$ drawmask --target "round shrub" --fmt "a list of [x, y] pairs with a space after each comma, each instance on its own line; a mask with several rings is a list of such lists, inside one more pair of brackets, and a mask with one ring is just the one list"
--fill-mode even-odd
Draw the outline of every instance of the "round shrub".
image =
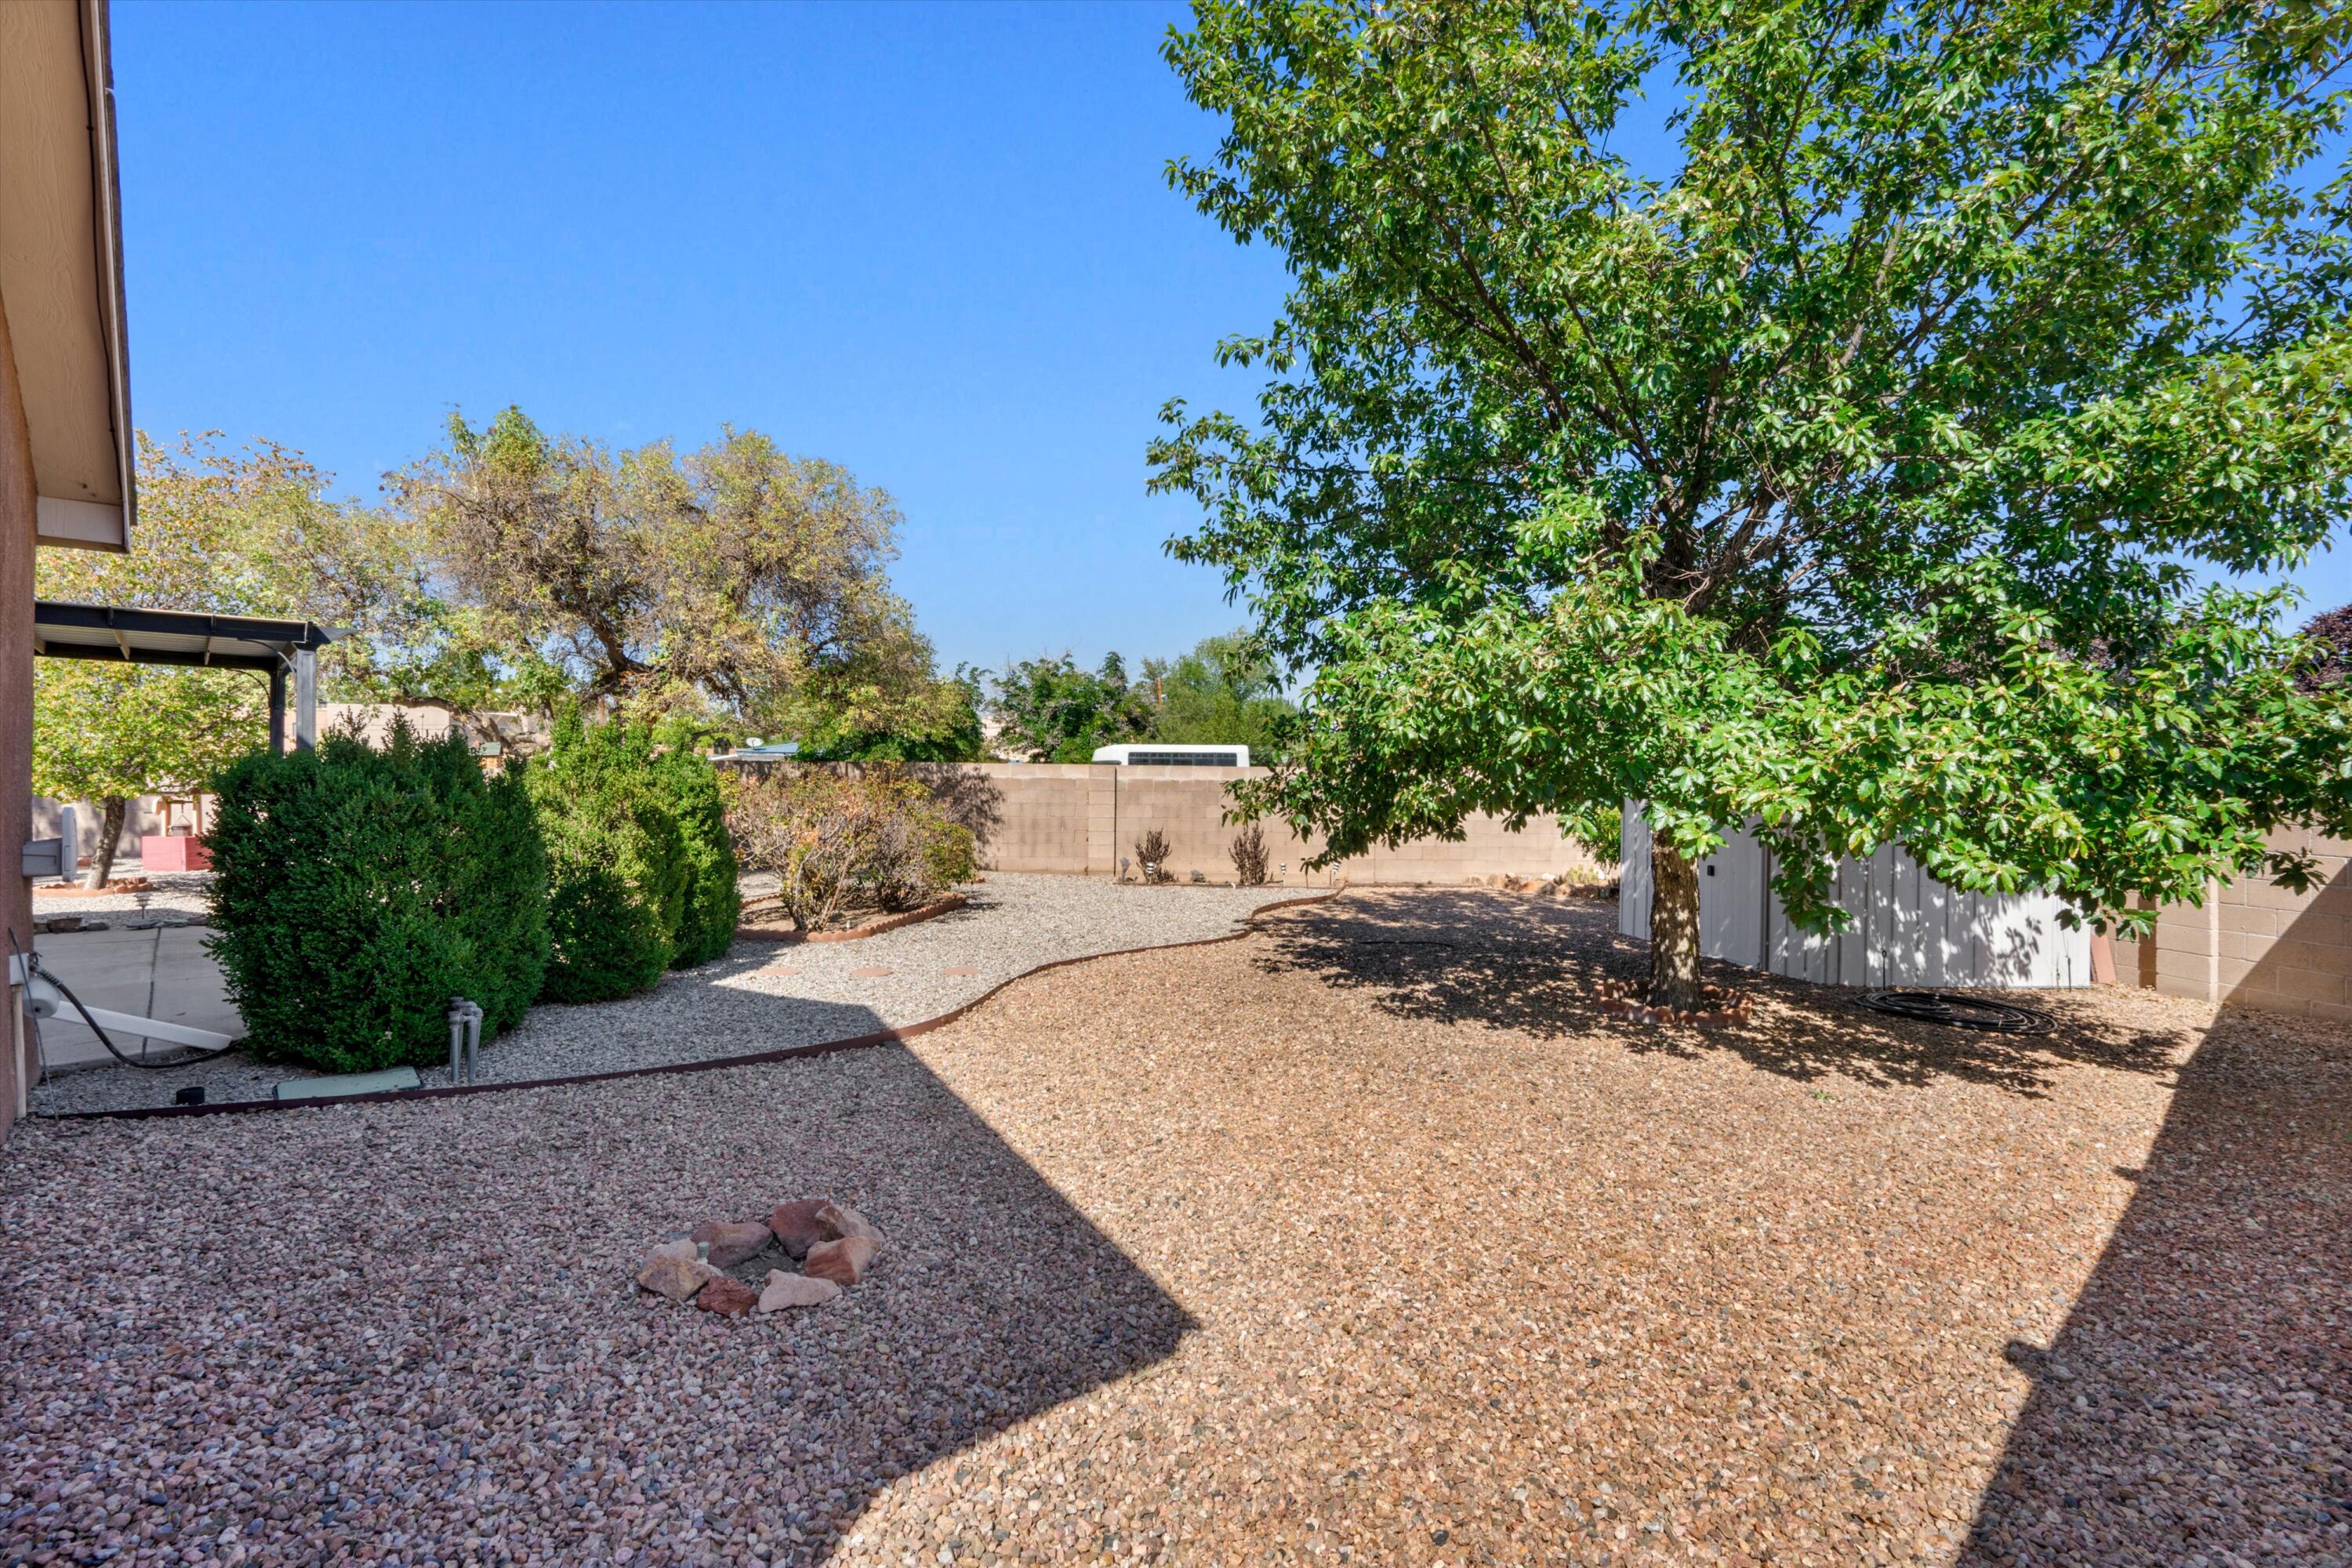
[[208, 838], [214, 864], [212, 948], [247, 1028], [246, 1045], [258, 1056], [338, 1073], [446, 1060], [449, 1000], [461, 994], [482, 1005], [485, 1039], [518, 1022], [540, 990], [547, 958], [547, 859], [530, 803], [517, 779], [484, 777], [462, 734], [425, 742], [398, 721], [381, 751], [349, 736], [329, 736], [312, 752], [248, 754], [215, 778], [219, 804]]
[[684, 903], [675, 935], [674, 968], [688, 968], [722, 956], [732, 943], [740, 915], [738, 859], [727, 829], [724, 802], [717, 771], [706, 757], [682, 745], [658, 754], [656, 772], [677, 823], [688, 869]]
[[740, 910], [735, 857], [727, 839], [716, 776], [708, 761], [681, 747], [662, 751], [644, 725], [623, 722], [588, 725], [574, 708], [559, 714], [548, 755], [524, 771], [551, 856], [551, 955], [541, 995], [551, 1001], [591, 1002], [628, 994], [652, 986], [666, 968], [702, 963], [727, 951]]

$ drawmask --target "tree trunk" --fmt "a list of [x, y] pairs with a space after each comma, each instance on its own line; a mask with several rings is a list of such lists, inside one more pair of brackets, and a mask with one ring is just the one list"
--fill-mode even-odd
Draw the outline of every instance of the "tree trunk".
[[1651, 1006], [1692, 1011], [1704, 1005], [1700, 982], [1699, 890], [1697, 868], [1662, 837], [1652, 840], [1653, 896], [1651, 916], [1652, 969], [1649, 1002]]
[[101, 817], [99, 838], [92, 856], [90, 868], [84, 883], [86, 890], [102, 890], [111, 870], [125, 825], [130, 803], [125, 797], [106, 797], [100, 801]]

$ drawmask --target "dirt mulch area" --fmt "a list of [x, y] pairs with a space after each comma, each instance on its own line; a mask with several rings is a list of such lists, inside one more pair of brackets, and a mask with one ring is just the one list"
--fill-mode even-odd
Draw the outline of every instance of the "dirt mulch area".
[[[2340, 1563], [2352, 1557], [2351, 1042], [2342, 1033], [2242, 1016], [2130, 992], [2057, 997], [2066, 1027], [2042, 1040], [1968, 1036], [1858, 1014], [1846, 995], [1766, 982], [1751, 1023], [1697, 1032], [1609, 1021], [1587, 1001], [1595, 980], [1638, 968], [1608, 909], [1435, 892], [1366, 894], [1277, 917], [1244, 942], [1118, 958], [1040, 975], [914, 1047], [681, 1079], [247, 1121], [22, 1128], [0, 1164], [0, 1320], [12, 1337], [0, 1399], [0, 1555], [121, 1546], [126, 1563], [211, 1542], [221, 1560], [782, 1562]], [[891, 1232], [892, 1253], [848, 1300], [783, 1323], [728, 1323], [614, 1289], [643, 1242], [698, 1205], [730, 1212], [803, 1190], [839, 1193]]]

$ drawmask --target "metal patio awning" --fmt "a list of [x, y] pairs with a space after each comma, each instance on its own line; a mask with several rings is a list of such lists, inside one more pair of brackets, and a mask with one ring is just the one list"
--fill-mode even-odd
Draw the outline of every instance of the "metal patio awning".
[[272, 751], [284, 751], [287, 676], [295, 679], [295, 744], [307, 749], [316, 739], [316, 652], [346, 634], [309, 621], [36, 600], [33, 632], [36, 655], [119, 663], [257, 671], [269, 678]]

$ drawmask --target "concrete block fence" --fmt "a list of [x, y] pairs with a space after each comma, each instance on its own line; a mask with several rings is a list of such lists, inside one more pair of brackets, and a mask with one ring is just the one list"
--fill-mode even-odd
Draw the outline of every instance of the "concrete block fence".
[[2274, 849], [2307, 850], [2316, 857], [2326, 879], [2310, 892], [2298, 894], [2263, 879], [2210, 883], [2202, 905], [2185, 903], [2162, 906], [2152, 939], [2116, 942], [2117, 979], [2168, 994], [2339, 1022], [2352, 1018], [2352, 843], [2297, 829], [2280, 829], [2270, 837]]
[[[1156, 826], [1170, 843], [1169, 870], [1180, 879], [1229, 880], [1234, 874], [1228, 849], [1238, 826], [1224, 821], [1230, 783], [1268, 774], [1265, 769], [992, 763], [919, 765], [909, 769], [974, 827], [985, 869], [1118, 876], [1121, 858], [1133, 862], [1135, 841]], [[1289, 886], [1326, 887], [1341, 879], [1351, 884], [1461, 884], [1476, 876], [1558, 874], [1589, 882], [1615, 875], [1562, 837], [1556, 818], [1538, 816], [1515, 833], [1499, 818], [1482, 816], [1468, 822], [1464, 841], [1420, 840], [1348, 859], [1332, 868], [1307, 873], [1303, 863], [1322, 848], [1320, 838], [1302, 840], [1276, 823], [1264, 823], [1271, 874]]]

